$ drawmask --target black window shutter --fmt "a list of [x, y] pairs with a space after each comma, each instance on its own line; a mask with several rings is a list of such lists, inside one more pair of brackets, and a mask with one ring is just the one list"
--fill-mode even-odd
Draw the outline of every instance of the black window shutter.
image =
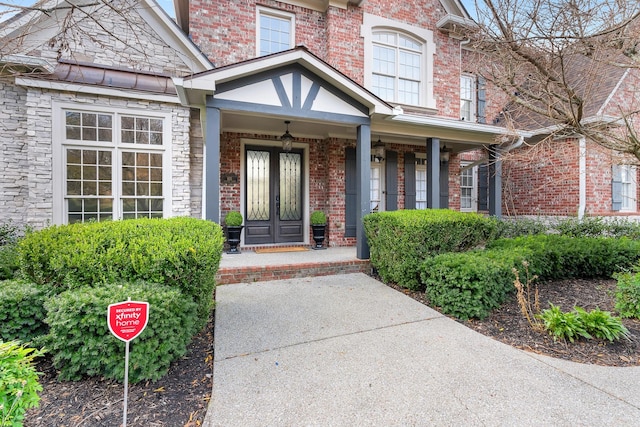
[[484, 78], [479, 76], [477, 79], [477, 123], [486, 123], [486, 81]]
[[347, 147], [345, 150], [345, 237], [356, 237], [357, 200], [356, 157], [356, 149], [352, 147]]
[[612, 211], [620, 211], [622, 207], [622, 173], [620, 165], [612, 165]]
[[397, 164], [398, 156], [397, 152], [393, 151], [386, 151], [385, 156], [386, 160], [385, 171], [385, 210], [390, 211], [394, 211], [398, 209], [398, 178], [397, 174], [398, 166]]
[[416, 178], [415, 155], [414, 153], [404, 153], [404, 187], [405, 191], [404, 208], [407, 209], [416, 209]]
[[488, 211], [488, 191], [489, 187], [488, 172], [488, 165], [484, 164], [478, 165], [478, 211]]

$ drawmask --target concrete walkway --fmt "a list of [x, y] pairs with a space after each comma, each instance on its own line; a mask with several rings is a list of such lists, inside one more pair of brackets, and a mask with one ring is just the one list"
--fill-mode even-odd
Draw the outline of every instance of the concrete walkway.
[[627, 426], [640, 425], [640, 367], [612, 368], [572, 363], [520, 351], [481, 335], [363, 274], [352, 274], [246, 284], [223, 285], [217, 288], [213, 395], [204, 426], [225, 426], [544, 426]]

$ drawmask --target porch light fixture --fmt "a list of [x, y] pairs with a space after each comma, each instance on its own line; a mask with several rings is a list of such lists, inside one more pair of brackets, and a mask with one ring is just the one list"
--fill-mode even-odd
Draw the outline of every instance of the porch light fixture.
[[385, 144], [381, 141], [380, 137], [377, 142], [373, 145], [371, 149], [371, 153], [372, 157], [377, 161], [375, 162], [380, 162], [384, 160], [385, 152]]
[[293, 136], [289, 133], [288, 127], [290, 123], [288, 120], [284, 122], [286, 125], [286, 131], [280, 138], [282, 142], [282, 147], [284, 152], [290, 152], [292, 148], [292, 145], [294, 140]]
[[451, 149], [449, 149], [445, 146], [443, 146], [440, 150], [440, 161], [441, 163], [445, 163], [449, 162], [450, 158]]

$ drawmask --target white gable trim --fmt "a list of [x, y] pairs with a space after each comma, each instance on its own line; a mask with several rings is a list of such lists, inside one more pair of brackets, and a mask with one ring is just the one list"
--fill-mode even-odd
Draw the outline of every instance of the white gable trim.
[[192, 77], [182, 78], [174, 78], [174, 84], [184, 105], [204, 105], [206, 95], [211, 95], [215, 93], [217, 85], [223, 83], [292, 64], [297, 63], [334, 86], [341, 91], [369, 108], [369, 114], [393, 115], [393, 108], [376, 97], [338, 71], [330, 67], [303, 49], [296, 48], [279, 54], [271, 55], [234, 65], [212, 70]]

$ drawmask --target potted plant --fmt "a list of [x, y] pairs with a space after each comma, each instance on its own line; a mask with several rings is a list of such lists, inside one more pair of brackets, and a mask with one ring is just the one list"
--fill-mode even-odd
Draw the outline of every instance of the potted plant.
[[242, 221], [243, 223], [243, 218], [240, 212], [236, 211], [229, 211], [226, 216], [224, 220], [226, 228], [227, 242], [229, 246], [227, 253], [231, 254], [235, 254], [240, 253], [238, 246], [240, 242], [241, 232], [243, 228]]
[[319, 210], [315, 210], [311, 215], [310, 219], [315, 245], [312, 249], [325, 249], [324, 244], [326, 224], [326, 217], [325, 213]]

